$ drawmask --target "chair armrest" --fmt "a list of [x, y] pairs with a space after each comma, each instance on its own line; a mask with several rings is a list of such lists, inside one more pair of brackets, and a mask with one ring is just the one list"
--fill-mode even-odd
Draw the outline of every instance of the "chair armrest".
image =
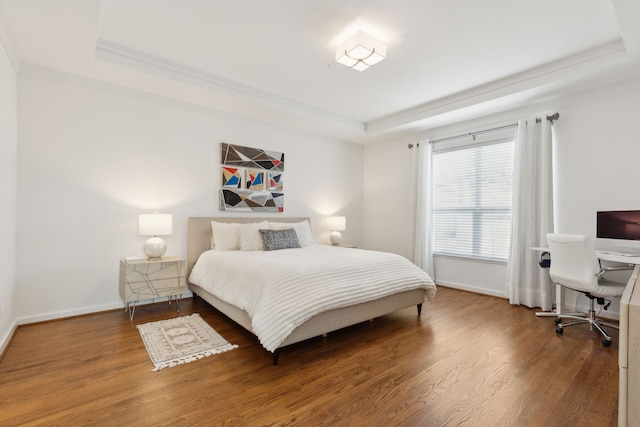
[[618, 271], [631, 270], [635, 269], [633, 264], [628, 264], [630, 265], [618, 266], [606, 267], [602, 267], [596, 275], [598, 278], [602, 278], [605, 273], [612, 271]]

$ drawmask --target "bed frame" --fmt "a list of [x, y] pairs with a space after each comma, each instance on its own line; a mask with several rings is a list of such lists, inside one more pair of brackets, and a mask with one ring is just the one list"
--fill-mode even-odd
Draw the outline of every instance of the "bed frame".
[[[277, 366], [279, 357], [279, 350], [283, 347], [359, 323], [415, 305], [418, 309], [418, 317], [421, 313], [422, 303], [425, 297], [425, 289], [419, 289], [403, 292], [372, 301], [332, 310], [314, 316], [294, 330], [280, 346], [273, 353], [273, 364]], [[247, 223], [264, 221], [291, 222], [299, 222], [309, 218], [285, 218], [281, 217], [263, 218], [201, 217], [191, 217], [188, 223], [188, 272], [189, 274], [201, 253], [211, 248], [211, 221], [231, 223]], [[223, 301], [195, 284], [189, 283], [190, 290], [196, 295], [201, 297], [218, 310], [252, 333], [251, 319], [247, 312]]]

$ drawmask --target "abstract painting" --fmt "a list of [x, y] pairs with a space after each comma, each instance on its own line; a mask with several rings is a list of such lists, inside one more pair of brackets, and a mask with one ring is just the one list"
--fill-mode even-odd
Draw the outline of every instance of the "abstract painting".
[[271, 212], [284, 212], [284, 194], [280, 193], [264, 191], [240, 190], [220, 189], [220, 202], [221, 210], [232, 211], [248, 211]]
[[266, 184], [267, 184], [267, 189], [271, 191], [283, 191], [284, 188], [283, 183], [283, 173], [279, 172], [269, 171], [267, 173], [268, 176]]
[[246, 169], [245, 172], [245, 181], [246, 183], [245, 188], [251, 190], [264, 190], [265, 188], [264, 176], [264, 172], [259, 170], [251, 169]]
[[222, 167], [222, 187], [227, 188], [241, 188], [242, 182], [241, 172], [238, 168]]
[[221, 143], [221, 158], [223, 164], [238, 167], [257, 168], [265, 170], [269, 170], [284, 171], [284, 153], [268, 151], [254, 148], [228, 144], [226, 143]]

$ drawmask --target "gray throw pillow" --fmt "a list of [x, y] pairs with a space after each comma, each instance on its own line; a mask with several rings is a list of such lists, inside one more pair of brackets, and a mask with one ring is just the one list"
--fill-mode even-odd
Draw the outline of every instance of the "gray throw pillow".
[[267, 251], [277, 250], [291, 248], [300, 248], [298, 237], [294, 229], [290, 227], [290, 229], [277, 230], [261, 229], [259, 230], [264, 244], [264, 249]]

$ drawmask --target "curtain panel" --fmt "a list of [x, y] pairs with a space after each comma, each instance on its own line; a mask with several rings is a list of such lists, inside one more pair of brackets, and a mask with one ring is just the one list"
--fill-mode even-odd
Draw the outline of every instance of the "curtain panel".
[[546, 269], [541, 268], [538, 262], [540, 253], [530, 248], [537, 247], [547, 247], [546, 234], [554, 231], [553, 216], [552, 145], [552, 136], [551, 123], [543, 117], [538, 123], [535, 117], [519, 121], [518, 126], [514, 164], [514, 179], [511, 241], [506, 284], [510, 303], [540, 308], [545, 311], [551, 311], [553, 300], [553, 287]]
[[411, 212], [413, 213], [411, 234], [413, 238], [410, 250], [410, 258], [413, 263], [425, 271], [431, 278], [435, 280], [435, 275], [433, 259], [432, 240], [432, 222], [431, 159], [432, 148], [429, 141], [422, 141], [413, 147], [412, 189]]

